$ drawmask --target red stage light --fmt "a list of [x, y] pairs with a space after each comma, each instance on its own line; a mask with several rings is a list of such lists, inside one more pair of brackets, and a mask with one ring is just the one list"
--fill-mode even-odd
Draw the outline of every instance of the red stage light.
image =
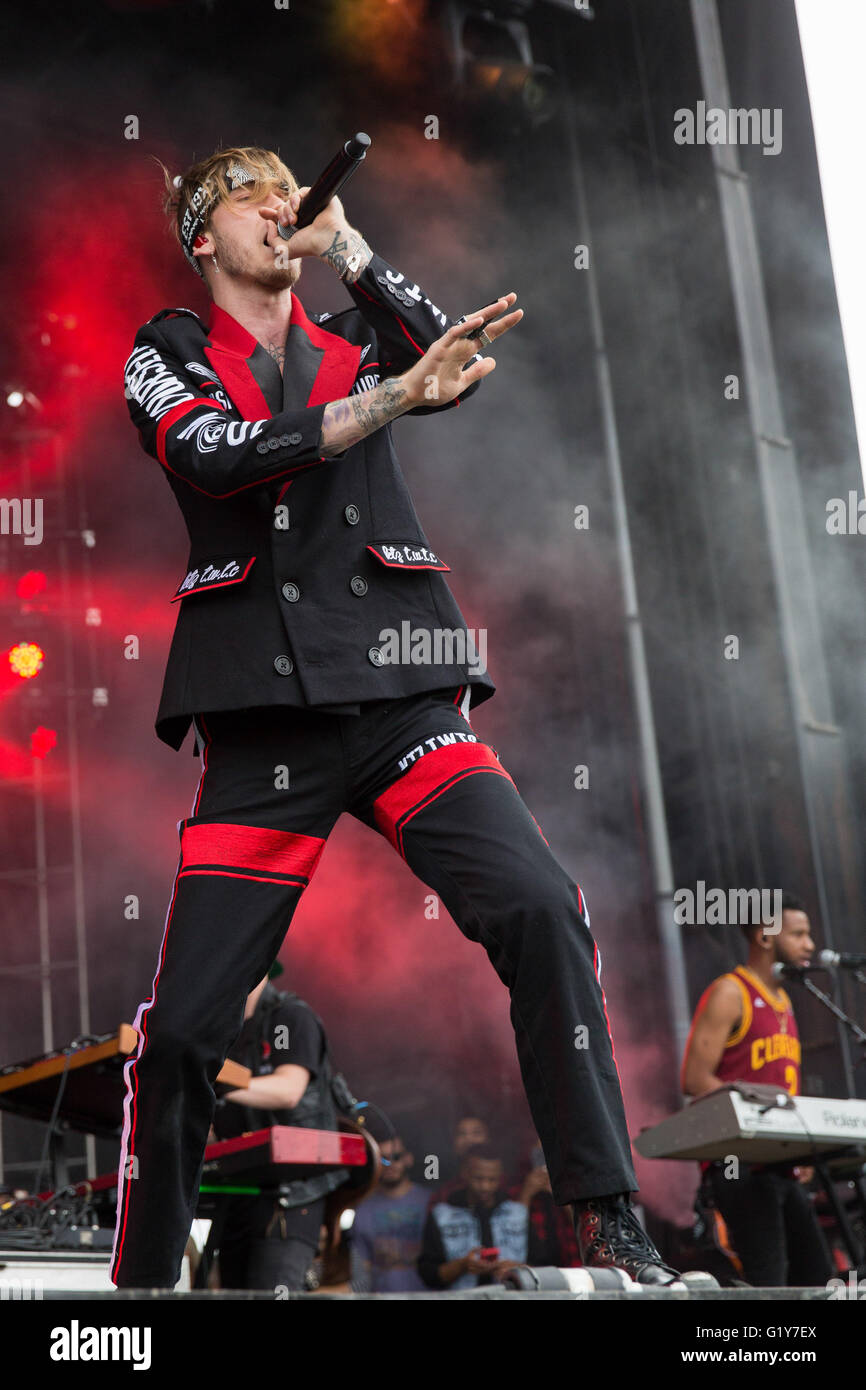
[[26, 600], [31, 599], [47, 587], [47, 577], [42, 571], [31, 570], [22, 575], [16, 586], [16, 592], [19, 598]]
[[34, 757], [44, 758], [49, 751], [57, 745], [57, 731], [39, 725], [31, 734], [31, 752]]
[[41, 669], [44, 663], [44, 653], [38, 645], [31, 643], [20, 643], [10, 649], [8, 654], [10, 667], [14, 673], [25, 679], [29, 679], [35, 676]]

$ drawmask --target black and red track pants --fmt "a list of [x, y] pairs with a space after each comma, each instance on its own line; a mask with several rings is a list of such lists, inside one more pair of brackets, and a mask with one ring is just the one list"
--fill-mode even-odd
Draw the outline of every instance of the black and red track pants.
[[359, 716], [273, 708], [202, 714], [195, 719], [203, 769], [190, 816], [179, 822], [180, 853], [151, 995], [138, 1010], [139, 1048], [125, 1066], [126, 1089], [112, 1277], [118, 1287], [171, 1287], [177, 1282], [197, 1198], [204, 1150], [215, 1101], [213, 1082], [241, 1027], [246, 996], [274, 963], [297, 905], [339, 816], [346, 810], [387, 838], [417, 876], [436, 893], [466, 937], [482, 944], [511, 997], [511, 1016], [525, 1091], [558, 1203], [637, 1188], [595, 946], [581, 889], [562, 869], [494, 750], [474, 734], [454, 690], [365, 704]]

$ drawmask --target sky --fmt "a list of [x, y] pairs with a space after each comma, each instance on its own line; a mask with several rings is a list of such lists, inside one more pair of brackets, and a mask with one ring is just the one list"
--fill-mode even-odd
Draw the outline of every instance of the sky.
[[861, 0], [795, 0], [813, 120], [823, 198], [853, 398], [861, 465], [866, 487], [866, 309], [866, 262], [863, 255], [864, 222], [866, 218], [866, 191], [862, 174], [862, 63], [866, 39], [866, 7]]

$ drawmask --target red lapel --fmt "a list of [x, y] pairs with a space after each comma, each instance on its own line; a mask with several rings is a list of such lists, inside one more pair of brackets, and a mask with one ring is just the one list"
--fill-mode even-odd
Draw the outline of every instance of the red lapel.
[[307, 403], [309, 407], [344, 398], [348, 395], [356, 378], [362, 349], [339, 336], [328, 332], [310, 321], [297, 295], [293, 291], [291, 323], [301, 327], [315, 347], [325, 350]]
[[248, 420], [271, 418], [271, 412], [246, 360], [254, 352], [257, 340], [230, 315], [214, 303], [208, 329], [209, 342], [204, 347], [205, 354], [243, 417]]
[[[228, 313], [214, 304], [211, 312], [205, 354], [243, 417], [248, 420], [271, 418], [271, 412], [248, 364], [258, 341]], [[311, 322], [297, 295], [293, 291], [291, 323], [298, 325], [307, 335], [315, 347], [325, 350], [307, 403], [309, 407], [347, 397], [355, 380], [360, 360], [361, 348]]]

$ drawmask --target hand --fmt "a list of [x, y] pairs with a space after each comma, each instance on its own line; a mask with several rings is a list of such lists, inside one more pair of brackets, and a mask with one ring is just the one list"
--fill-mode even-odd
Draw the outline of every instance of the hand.
[[549, 1176], [546, 1166], [541, 1166], [532, 1170], [525, 1179], [521, 1192], [521, 1200], [527, 1203], [538, 1193], [542, 1191], [551, 1192], [551, 1188]]
[[464, 1272], [475, 1275], [480, 1275], [490, 1273], [494, 1267], [494, 1262], [490, 1260], [480, 1258], [480, 1252], [482, 1247], [476, 1247], [469, 1251], [467, 1255], [463, 1257]]
[[[278, 243], [290, 248], [291, 259], [307, 256], [323, 256], [333, 244], [335, 237], [348, 238], [353, 232], [348, 223], [340, 199], [335, 195], [326, 206], [309, 225], [296, 231], [288, 242], [280, 238]], [[283, 227], [295, 225], [300, 201], [310, 190], [310, 186], [303, 186], [277, 207], [262, 207], [258, 209], [259, 215]]]
[[468, 331], [483, 324], [491, 340], [495, 340], [521, 320], [524, 311], [520, 308], [493, 321], [495, 317], [513, 304], [517, 296], [512, 292], [450, 328], [433, 344], [419, 361], [403, 375], [402, 380], [413, 405], [444, 404], [452, 400], [474, 382], [482, 379], [495, 369], [496, 363], [493, 357], [482, 358], [463, 372], [463, 367], [479, 350], [478, 340], [465, 338]]
[[517, 1267], [520, 1262], [512, 1260], [499, 1260], [492, 1267], [488, 1265], [488, 1270], [493, 1276], [494, 1280], [501, 1280], [502, 1275], [508, 1271]]

